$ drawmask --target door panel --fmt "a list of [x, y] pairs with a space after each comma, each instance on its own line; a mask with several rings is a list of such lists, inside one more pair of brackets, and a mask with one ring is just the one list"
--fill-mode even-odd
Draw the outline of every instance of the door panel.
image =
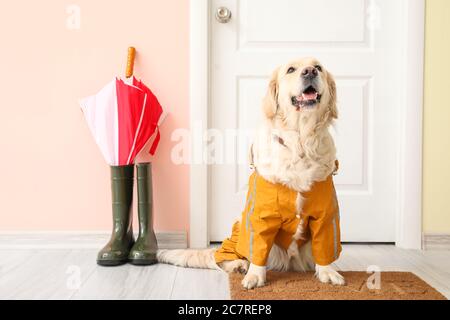
[[[345, 0], [345, 6], [340, 1], [318, 0], [313, 1], [271, 0], [240, 0], [238, 4], [239, 21], [240, 25], [239, 36], [241, 47], [248, 45], [257, 45], [261, 47], [276, 47], [294, 45], [301, 43], [316, 43], [321, 45], [339, 42], [343, 43], [364, 42], [365, 38], [365, 9], [366, 2], [362, 0]], [[325, 23], [333, 28], [316, 27], [318, 14]], [[287, 26], [280, 32], [280, 26]], [[312, 33], [311, 27], [315, 28]]]

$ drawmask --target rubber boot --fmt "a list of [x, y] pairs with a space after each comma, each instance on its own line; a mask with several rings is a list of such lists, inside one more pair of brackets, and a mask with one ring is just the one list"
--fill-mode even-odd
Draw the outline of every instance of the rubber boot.
[[134, 165], [128, 165], [126, 166], [111, 166], [112, 209], [113, 217], [113, 229], [111, 237], [109, 241], [106, 245], [98, 254], [97, 263], [103, 266], [115, 266], [127, 263], [130, 250], [134, 244], [134, 240], [132, 226], [132, 206], [133, 194], [134, 172]]
[[153, 207], [152, 184], [151, 163], [141, 163], [137, 165], [137, 181], [138, 203], [139, 235], [129, 255], [129, 260], [132, 264], [139, 265], [149, 265], [157, 263], [156, 255], [158, 247], [155, 233], [153, 227]]

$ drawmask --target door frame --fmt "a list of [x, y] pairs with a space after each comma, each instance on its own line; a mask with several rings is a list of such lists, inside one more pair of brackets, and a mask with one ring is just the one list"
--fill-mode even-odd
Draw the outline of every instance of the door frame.
[[[399, 198], [396, 219], [396, 246], [411, 249], [422, 249], [422, 161], [423, 113], [424, 65], [425, 33], [425, 0], [402, 0], [405, 11], [400, 21], [404, 36], [401, 44], [404, 58], [401, 69], [405, 86], [400, 94], [402, 103], [399, 127], [401, 131], [399, 150], [398, 177], [398, 192]], [[191, 133], [199, 128], [208, 129], [210, 93], [210, 70], [209, 66], [210, 56], [210, 37], [211, 9], [209, 0], [190, 0], [190, 125]], [[190, 213], [189, 244], [190, 248], [203, 248], [209, 245], [208, 199], [209, 195], [208, 188], [208, 166], [204, 163], [195, 162], [195, 156], [198, 160], [198, 140], [191, 138], [190, 193]]]

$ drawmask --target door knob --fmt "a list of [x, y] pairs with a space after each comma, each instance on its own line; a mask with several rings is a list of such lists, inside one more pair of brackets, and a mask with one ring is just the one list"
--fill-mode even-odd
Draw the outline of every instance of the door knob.
[[230, 10], [228, 8], [224, 7], [219, 7], [216, 11], [216, 20], [221, 23], [226, 23], [230, 21], [232, 14]]

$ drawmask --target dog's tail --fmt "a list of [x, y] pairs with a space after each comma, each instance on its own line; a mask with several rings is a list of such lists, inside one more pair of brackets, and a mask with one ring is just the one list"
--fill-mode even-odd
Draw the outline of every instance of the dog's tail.
[[197, 250], [191, 249], [163, 250], [158, 250], [157, 255], [157, 260], [162, 263], [170, 264], [182, 267], [196, 268], [209, 269], [219, 269], [215, 261], [214, 256], [214, 252], [218, 249], [212, 248], [210, 249]]

